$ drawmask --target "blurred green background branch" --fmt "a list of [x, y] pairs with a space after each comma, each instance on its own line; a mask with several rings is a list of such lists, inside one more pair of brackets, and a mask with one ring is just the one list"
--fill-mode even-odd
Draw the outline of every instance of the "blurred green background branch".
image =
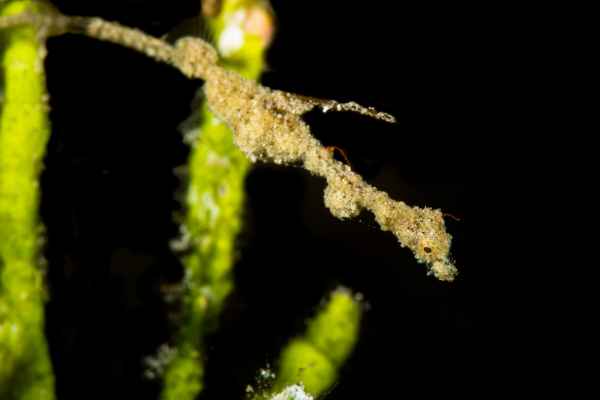
[[[200, 108], [201, 124], [185, 136], [192, 137], [190, 158], [188, 163], [189, 181], [185, 201], [186, 213], [182, 229], [182, 235], [174, 244], [175, 249], [190, 251], [183, 258], [184, 269], [183, 292], [183, 313], [175, 344], [175, 357], [168, 365], [164, 375], [163, 400], [179, 400], [192, 399], [202, 391], [204, 371], [204, 337], [215, 329], [224, 302], [233, 288], [232, 268], [235, 262], [235, 248], [236, 238], [241, 228], [244, 203], [244, 182], [250, 166], [248, 159], [233, 143], [233, 135], [228, 127], [214, 116], [204, 101]], [[269, 42], [274, 23], [268, 2], [257, 0], [225, 0], [204, 17], [222, 58], [223, 64], [250, 79], [258, 79], [264, 64], [264, 54]]]

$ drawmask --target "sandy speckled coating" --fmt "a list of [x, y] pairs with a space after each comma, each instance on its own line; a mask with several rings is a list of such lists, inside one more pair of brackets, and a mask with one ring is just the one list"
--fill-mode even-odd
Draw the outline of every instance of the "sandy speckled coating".
[[428, 208], [410, 207], [403, 202], [393, 200], [385, 193], [368, 184], [346, 165], [336, 160], [311, 133], [308, 125], [301, 119], [301, 115], [315, 106], [311, 99], [271, 90], [231, 72], [215, 67], [208, 70], [205, 89], [209, 106], [213, 112], [221, 118], [233, 129], [235, 142], [251, 160], [290, 165], [301, 165], [310, 172], [326, 179], [327, 185], [324, 195], [324, 203], [337, 218], [348, 218], [356, 216], [364, 208], [373, 213], [382, 230], [392, 232], [402, 245], [411, 249], [419, 261], [428, 264], [432, 273], [440, 280], [452, 281], [457, 271], [448, 258], [451, 239], [445, 228], [442, 212]]

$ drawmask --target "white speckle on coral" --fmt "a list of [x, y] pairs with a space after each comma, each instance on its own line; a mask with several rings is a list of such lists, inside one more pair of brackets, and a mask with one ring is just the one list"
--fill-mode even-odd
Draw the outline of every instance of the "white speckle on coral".
[[190, 248], [191, 244], [191, 235], [189, 231], [185, 225], [180, 225], [180, 233], [178, 237], [170, 241], [169, 243], [171, 250], [177, 252], [181, 252], [185, 251]]
[[306, 393], [305, 392], [303, 387], [299, 385], [293, 385], [288, 387], [278, 394], [271, 398], [271, 400], [313, 400], [313, 397]]
[[226, 57], [231, 55], [242, 47], [244, 42], [244, 33], [242, 29], [238, 26], [230, 26], [224, 30], [219, 39], [218, 47], [220, 52]]
[[212, 166], [216, 166], [227, 167], [230, 165], [230, 159], [226, 157], [222, 156], [215, 152], [210, 151], [207, 155], [207, 164]]
[[143, 363], [145, 365], [144, 376], [147, 379], [151, 380], [163, 376], [168, 366], [177, 354], [177, 349], [172, 347], [167, 344], [162, 344], [158, 349], [155, 355], [148, 356], [144, 358]]
[[201, 129], [198, 127], [192, 127], [194, 128], [190, 128], [183, 131], [183, 140], [185, 144], [191, 145], [196, 142], [197, 138], [199, 137], [201, 133]]
[[189, 205], [193, 205], [197, 203], [198, 201], [198, 192], [193, 187], [188, 191], [187, 196], [187, 202]]
[[219, 215], [219, 208], [211, 193], [205, 192], [202, 197], [202, 203], [205, 210], [207, 210], [208, 215], [209, 219], [209, 223], [211, 226], [215, 226], [217, 220]]
[[276, 375], [275, 374], [271, 369], [267, 368], [264, 368], [259, 370], [259, 377], [263, 379], [275, 379]]

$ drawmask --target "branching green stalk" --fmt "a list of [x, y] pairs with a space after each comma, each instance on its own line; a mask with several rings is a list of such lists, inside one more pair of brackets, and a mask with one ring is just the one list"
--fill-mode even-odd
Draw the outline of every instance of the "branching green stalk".
[[[2, 32], [1, 60], [4, 77], [4, 97], [0, 119], [0, 398], [5, 399], [49, 400], [54, 398], [54, 381], [44, 334], [44, 283], [40, 252], [40, 235], [42, 230], [38, 215], [40, 193], [38, 180], [50, 131], [47, 113], [48, 108], [43, 67], [44, 45], [39, 39], [37, 30], [30, 26], [22, 26]], [[22, 0], [0, 5], [0, 16], [17, 14], [40, 6], [31, 0]]]
[[[203, 364], [203, 339], [215, 326], [224, 302], [233, 287], [232, 270], [235, 259], [235, 239], [241, 227], [244, 199], [244, 183], [250, 164], [246, 156], [234, 145], [232, 133], [226, 124], [215, 117], [204, 102], [201, 108], [201, 125], [195, 129], [189, 163], [189, 183], [185, 203], [187, 212], [182, 229], [182, 237], [174, 245], [189, 248], [189, 253], [183, 259], [185, 270], [183, 302], [183, 320], [176, 344], [176, 356], [166, 368], [162, 398], [166, 400], [191, 400], [202, 390]], [[218, 14], [207, 19], [222, 55], [222, 62], [226, 67], [243, 75], [249, 79], [257, 79], [262, 69], [264, 52], [269, 41], [247, 29], [249, 18], [264, 19], [257, 21], [272, 24], [266, 2], [253, 0], [245, 1], [224, 1]]]

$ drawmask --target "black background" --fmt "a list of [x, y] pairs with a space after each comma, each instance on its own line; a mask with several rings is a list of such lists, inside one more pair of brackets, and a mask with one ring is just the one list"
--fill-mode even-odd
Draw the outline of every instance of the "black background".
[[[480, 133], [474, 117], [478, 90], [489, 78], [479, 73], [482, 46], [465, 9], [432, 3], [317, 1], [272, 1], [278, 20], [278, 32], [268, 56], [269, 68], [262, 80], [268, 86], [308, 95], [372, 105], [396, 115], [399, 124], [391, 125], [348, 114], [309, 114], [306, 118], [324, 144], [344, 148], [354, 168], [370, 182], [412, 205], [437, 207], [462, 219], [446, 221], [453, 238], [453, 255], [462, 274], [454, 284], [436, 282], [392, 236], [380, 231], [370, 215], [361, 215], [357, 220], [342, 222], [331, 217], [322, 205], [323, 182], [300, 170], [258, 165], [247, 179], [246, 225], [239, 239], [239, 259], [235, 269], [236, 288], [224, 312], [219, 331], [209, 339], [205, 399], [242, 399], [246, 385], [254, 383], [258, 369], [273, 362], [285, 341], [303, 330], [303, 323], [329, 291], [341, 284], [363, 294], [367, 308], [358, 347], [326, 399], [373, 398], [382, 395], [399, 398], [407, 393], [461, 395], [471, 386], [477, 365], [475, 354], [489, 351], [475, 341], [479, 317], [475, 272], [466, 256], [466, 226], [470, 223], [466, 194], [464, 166], [469, 135], [475, 142]], [[49, 39], [46, 63], [53, 131], [42, 179], [42, 216], [47, 228], [50, 300], [47, 307], [47, 331], [60, 400], [87, 398], [157, 398], [161, 382], [144, 379], [142, 360], [170, 338], [167, 316], [170, 311], [162, 299], [160, 287], [181, 277], [181, 266], [167, 244], [178, 232], [172, 215], [182, 209], [175, 195], [184, 185], [173, 169], [186, 163], [188, 150], [177, 127], [189, 115], [193, 97], [202, 82], [187, 80], [169, 66], [158, 64], [127, 49], [81, 37], [69, 35]], [[199, 13], [200, 1], [100, 0], [52, 2], [65, 14], [93, 15], [121, 22], [160, 37]]]

